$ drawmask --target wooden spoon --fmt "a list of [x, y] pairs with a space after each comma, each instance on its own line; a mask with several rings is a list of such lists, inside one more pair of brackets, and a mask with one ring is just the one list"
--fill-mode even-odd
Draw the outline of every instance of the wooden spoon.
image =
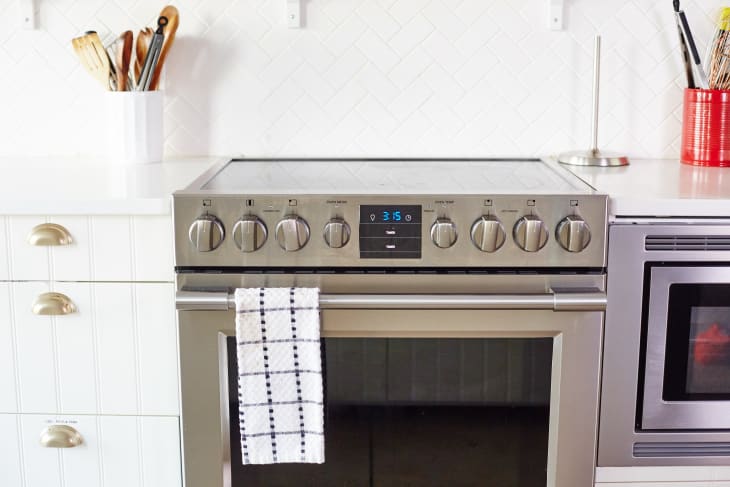
[[171, 46], [174, 40], [179, 23], [179, 14], [176, 7], [168, 5], [160, 12], [160, 17], [166, 17], [168, 21], [163, 30], [164, 39], [159, 58], [151, 79], [150, 86], [150, 90], [156, 90], [157, 88], [162, 71], [162, 67]]
[[146, 58], [147, 52], [153, 36], [154, 32], [151, 28], [147, 27], [140, 31], [137, 38], [135, 49], [134, 77], [136, 82], [138, 82], [144, 62]]
[[117, 83], [117, 91], [128, 91], [129, 70], [132, 52], [133, 40], [133, 35], [131, 31], [125, 31], [120, 37], [123, 47], [116, 52], [116, 62], [118, 70]]

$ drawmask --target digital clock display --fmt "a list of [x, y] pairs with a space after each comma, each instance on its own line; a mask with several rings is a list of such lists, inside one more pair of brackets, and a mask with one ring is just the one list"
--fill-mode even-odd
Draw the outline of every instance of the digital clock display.
[[360, 210], [359, 241], [360, 245], [360, 257], [364, 259], [416, 259], [421, 258], [422, 209], [421, 205], [361, 205]]
[[398, 223], [403, 223], [408, 224], [421, 222], [421, 205], [392, 206], [368, 205], [361, 207], [361, 223], [369, 223], [380, 224], [385, 223], [389, 224]]

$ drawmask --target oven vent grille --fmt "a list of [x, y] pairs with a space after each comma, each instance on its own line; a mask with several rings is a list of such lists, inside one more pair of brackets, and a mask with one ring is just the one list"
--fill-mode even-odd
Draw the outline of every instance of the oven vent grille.
[[645, 250], [650, 251], [730, 251], [730, 235], [709, 235], [687, 236], [676, 236], [670, 235], [650, 236], [645, 237]]
[[654, 457], [707, 457], [730, 456], [730, 443], [726, 442], [664, 442], [650, 443], [645, 442], [633, 444], [633, 452], [635, 457], [641, 457], [645, 458]]

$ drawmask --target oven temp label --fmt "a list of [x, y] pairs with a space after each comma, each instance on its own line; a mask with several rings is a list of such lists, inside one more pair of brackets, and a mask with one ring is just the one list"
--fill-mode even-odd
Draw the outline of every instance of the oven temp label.
[[421, 237], [422, 207], [418, 205], [362, 205], [360, 209], [359, 233], [360, 237], [360, 258], [410, 259], [421, 258]]

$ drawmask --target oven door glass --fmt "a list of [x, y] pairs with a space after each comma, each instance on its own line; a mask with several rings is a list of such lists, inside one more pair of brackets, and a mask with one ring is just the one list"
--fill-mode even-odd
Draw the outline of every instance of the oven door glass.
[[[546, 480], [552, 349], [552, 339], [444, 339], [328, 338], [323, 341], [325, 380], [325, 463], [321, 465], [281, 464], [269, 466], [242, 465], [239, 426], [228, 420], [232, 487], [263, 486], [378, 486], [437, 486], [454, 485], [545, 486]], [[238, 418], [235, 338], [229, 336], [226, 340], [228, 373], [228, 418]]]
[[637, 410], [638, 426], [641, 430], [711, 430], [730, 429], [730, 265], [675, 264], [652, 263], [650, 271], [648, 306], [646, 310], [643, 368], [644, 372], [643, 397]]
[[730, 400], [730, 284], [672, 284], [669, 289], [666, 350], [663, 397], [664, 401], [699, 401]]

